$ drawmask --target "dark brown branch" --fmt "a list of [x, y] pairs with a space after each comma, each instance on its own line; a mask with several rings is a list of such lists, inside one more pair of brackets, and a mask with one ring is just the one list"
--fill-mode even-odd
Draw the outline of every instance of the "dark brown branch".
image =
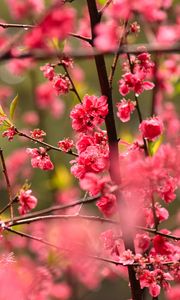
[[80, 103], [82, 104], [82, 101], [80, 96], [77, 90], [71, 77], [66, 66], [65, 65], [64, 63], [63, 65], [62, 65], [66, 73], [66, 75], [68, 78], [71, 84], [72, 88], [71, 90], [73, 91], [77, 98]]
[[[50, 213], [57, 211], [64, 210], [73, 207], [83, 204], [89, 204], [94, 202], [99, 199], [101, 195], [96, 195], [98, 196], [90, 197], [84, 200], [84, 198], [79, 200], [80, 201], [75, 201], [68, 203], [70, 204], [61, 205], [51, 206], [53, 207], [43, 209], [38, 211], [27, 214], [22, 216], [16, 217], [15, 216], [14, 221], [22, 220], [25, 219], [29, 218], [36, 217]], [[8, 224], [8, 221], [7, 222]]]
[[[73, 250], [60, 247], [59, 247], [41, 238], [19, 231], [12, 229], [6, 226], [5, 225], [4, 229], [9, 232], [19, 235], [19, 236], [34, 240], [43, 244], [54, 248], [57, 250], [63, 251], [66, 252], [70, 252]], [[117, 265], [121, 265], [125, 267], [131, 266], [132, 267], [136, 267], [140, 266], [140, 264], [136, 262], [130, 265], [129, 264], [125, 265], [122, 263], [118, 261], [112, 259], [101, 257], [100, 257], [96, 255], [87, 254], [86, 257], [90, 258], [104, 262], [106, 262]], [[166, 261], [160, 264], [165, 265], [170, 265], [176, 263], [172, 261]], [[147, 266], [152, 265], [152, 263], [148, 263], [150, 262], [144, 264]]]
[[[113, 79], [115, 72], [119, 56], [120, 56], [120, 53], [116, 53], [114, 57], [113, 62], [111, 67], [111, 71], [109, 77], [109, 85], [112, 90], [112, 85]], [[128, 23], [128, 19], [124, 24], [123, 33], [121, 33], [121, 36], [119, 44], [119, 49], [122, 46], [124, 39], [126, 35], [126, 30]]]
[[[8, 221], [4, 222], [9, 225], [7, 226], [13, 226], [19, 224], [25, 224], [39, 221], [49, 219], [60, 219], [64, 220], [75, 219], [80, 219], [85, 220], [98, 222], [103, 223], [107, 223], [116, 225], [120, 225], [120, 223], [118, 221], [110, 219], [97, 216], [81, 215], [78, 213], [79, 214], [69, 215], [49, 215], [39, 216], [41, 215], [30, 217], [26, 216], [18, 218], [14, 218], [13, 222]], [[170, 235], [172, 234], [166, 234], [162, 232], [155, 229], [148, 228], [140, 226], [135, 226], [136, 229], [139, 230], [143, 231], [148, 232], [154, 235], [159, 235], [164, 237], [168, 239], [172, 239], [176, 241], [178, 241], [180, 240], [180, 236]], [[80, 203], [87, 203], [86, 200], [85, 200]]]
[[76, 51], [69, 51], [65, 53], [54, 51], [56, 52], [49, 52], [37, 50], [38, 51], [28, 51], [18, 55], [13, 55], [11, 51], [4, 52], [4, 51], [0, 53], [0, 60], [7, 60], [15, 58], [20, 59], [28, 58], [32, 58], [36, 60], [46, 60], [56, 58], [58, 54], [59, 59], [60, 58], [64, 58], [64, 56], [67, 56], [78, 59], [88, 59], [104, 55], [125, 54], [125, 53], [134, 54], [139, 54], [143, 52], [144, 52], [144, 47], [148, 53], [158, 53], [165, 54], [176, 53], [180, 53], [180, 45], [178, 42], [177, 44], [170, 46], [164, 46], [157, 44], [144, 44], [124, 45], [118, 49], [113, 51], [105, 52], [100, 52], [94, 49], [94, 51], [82, 51], [79, 49]]
[[[8, 224], [8, 227], [11, 227], [17, 225], [28, 224], [40, 221], [47, 220], [85, 220], [100, 222], [104, 223], [104, 218], [102, 218], [98, 216], [80, 215], [78, 214], [71, 215], [67, 215], [63, 214], [65, 215], [46, 215], [34, 217], [21, 219], [20, 220], [6, 221], [5, 220], [5, 224]], [[117, 224], [117, 222], [110, 219], [106, 219], [105, 221], [111, 224]]]
[[3, 151], [0, 147], [0, 157], [3, 170], [4, 176], [6, 182], [7, 190], [8, 194], [9, 202], [7, 206], [7, 208], [10, 207], [11, 220], [13, 220], [13, 208], [12, 203], [13, 205], [13, 200], [12, 195], [10, 182], [7, 169], [6, 166], [5, 160], [4, 158]]
[[26, 30], [27, 29], [33, 28], [37, 26], [33, 25], [27, 24], [21, 24], [7, 23], [0, 23], [0, 27], [5, 28], [3, 29], [12, 28], [22, 28]]

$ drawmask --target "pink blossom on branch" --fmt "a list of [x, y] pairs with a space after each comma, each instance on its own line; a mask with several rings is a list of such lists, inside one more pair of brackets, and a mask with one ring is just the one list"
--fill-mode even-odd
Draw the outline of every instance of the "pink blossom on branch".
[[27, 154], [28, 154], [32, 157], [31, 159], [31, 163], [33, 168], [39, 168], [43, 170], [50, 170], [54, 169], [54, 166], [50, 159], [50, 158], [46, 151], [43, 147], [38, 148], [40, 149], [34, 148], [27, 148]]
[[71, 138], [67, 138], [58, 142], [58, 146], [62, 151], [67, 152], [71, 150], [74, 146], [74, 144], [73, 140], [69, 139]]
[[62, 5], [58, 8], [51, 9], [44, 18], [39, 24], [39, 25], [31, 30], [25, 37], [25, 44], [30, 48], [49, 48], [48, 42], [47, 44], [48, 39], [52, 40], [52, 38], [56, 38], [60, 40], [65, 40], [63, 39], [67, 38], [69, 33], [73, 32], [75, 19], [75, 10], [71, 7], [66, 7]]
[[163, 124], [160, 118], [161, 117], [153, 117], [143, 121], [142, 122], [139, 127], [139, 129], [141, 132], [143, 137], [151, 141], [153, 141], [162, 134], [163, 130]]
[[93, 95], [93, 96], [86, 95], [83, 99], [83, 100], [82, 104], [79, 104], [75, 106], [72, 110], [70, 114], [70, 118], [72, 119], [72, 126], [75, 131], [80, 132], [85, 132], [90, 131], [97, 125], [101, 125], [103, 122], [105, 118], [108, 113], [108, 109], [107, 98], [104, 96], [98, 97]]
[[122, 122], [128, 122], [130, 120], [130, 116], [133, 111], [135, 110], [135, 103], [130, 100], [122, 99], [120, 103], [116, 103], [118, 104], [116, 105], [118, 109], [117, 115]]
[[126, 96], [130, 91], [135, 91], [133, 92], [137, 95], [139, 95], [145, 90], [150, 90], [154, 88], [154, 84], [153, 83], [148, 81], [144, 81], [144, 75], [141, 71], [141, 73], [133, 74], [128, 72], [124, 74], [122, 79], [119, 82], [119, 91], [122, 96]]
[[18, 198], [20, 206], [19, 206], [18, 210], [21, 215], [25, 214], [36, 207], [38, 201], [37, 198], [31, 195], [32, 194], [32, 190], [25, 190], [21, 189]]

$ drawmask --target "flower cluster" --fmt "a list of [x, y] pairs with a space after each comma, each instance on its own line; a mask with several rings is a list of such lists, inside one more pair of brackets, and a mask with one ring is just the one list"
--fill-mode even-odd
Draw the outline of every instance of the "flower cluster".
[[107, 98], [104, 96], [99, 97], [86, 95], [83, 99], [83, 100], [82, 104], [79, 104], [74, 107], [70, 114], [70, 118], [72, 119], [72, 128], [77, 132], [87, 132], [93, 130], [95, 126], [100, 125], [102, 124], [105, 118], [108, 113], [108, 109]]

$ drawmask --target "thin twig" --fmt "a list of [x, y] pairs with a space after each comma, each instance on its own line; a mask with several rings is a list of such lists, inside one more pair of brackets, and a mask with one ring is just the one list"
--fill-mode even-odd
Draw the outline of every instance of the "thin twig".
[[36, 217], [50, 213], [57, 211], [63, 210], [77, 206], [82, 204], [89, 204], [94, 202], [100, 198], [102, 196], [99, 194], [96, 196], [87, 198], [85, 201], [84, 198], [79, 200], [80, 201], [74, 201], [64, 205], [59, 205], [53, 206], [49, 208], [47, 208], [34, 212], [21, 216], [15, 217], [14, 220], [15, 221], [21, 220], [29, 218]]
[[107, 1], [104, 5], [99, 11], [99, 15], [100, 13], [102, 15], [106, 9], [112, 2], [112, 0], [107, 0]]
[[12, 204], [14, 199], [12, 197], [11, 187], [9, 178], [4, 157], [2, 148], [0, 148], [0, 157], [2, 166], [5, 179], [6, 183], [7, 189], [8, 194], [9, 202], [7, 206], [11, 208], [10, 209], [11, 220], [13, 220], [13, 208]]
[[[67, 249], [62, 247], [59, 247], [43, 239], [26, 233], [12, 229], [6, 226], [5, 225], [4, 229], [9, 232], [14, 233], [22, 237], [25, 237], [36, 241], [46, 245], [54, 248], [61, 251], [69, 252], [73, 251], [71, 249]], [[112, 259], [96, 256], [98, 255], [95, 255], [87, 254], [83, 256], [90, 258], [101, 261], [111, 263], [117, 265], [121, 265], [125, 267], [132, 266], [136, 267], [140, 266], [140, 263], [137, 263], [135, 262], [131, 264], [124, 264], [121, 262]], [[177, 262], [172, 261], [165, 261], [160, 264], [165, 265], [177, 264], [175, 263]], [[143, 263], [147, 266], [152, 265], [151, 261], [146, 263]]]
[[[139, 105], [139, 101], [138, 98], [134, 92], [134, 96], [136, 104], [136, 109], [138, 114], [139, 122], [140, 124], [143, 120], [141, 112]], [[134, 72], [133, 65], [131, 61], [131, 58], [129, 53], [127, 53], [127, 56], [129, 64], [130, 70], [133, 75]], [[143, 138], [144, 147], [144, 151], [146, 155], [147, 157], [148, 155], [148, 149], [147, 144], [145, 139]]]
[[44, 146], [49, 150], [54, 150], [56, 151], [65, 153], [78, 157], [78, 154], [73, 152], [74, 151], [69, 150], [68, 152], [64, 152], [59, 148], [54, 146], [47, 143], [34, 138], [22, 132], [20, 132], [16, 127], [16, 132], [19, 136], [24, 137], [34, 142]]
[[[120, 56], [120, 53], [116, 53], [114, 57], [113, 62], [111, 67], [111, 71], [109, 77], [109, 85], [112, 90], [112, 85], [113, 79], [115, 72], [119, 56]], [[125, 38], [126, 34], [126, 29], [128, 24], [128, 20], [126, 20], [125, 24], [124, 22], [124, 27], [122, 31], [119, 43], [119, 47], [117, 48], [120, 48], [122, 46], [124, 38]]]
[[75, 94], [77, 98], [81, 105], [82, 103], [82, 101], [80, 96], [77, 90], [71, 77], [66, 66], [65, 65], [64, 63], [63, 66], [63, 67], [66, 73], [66, 75], [68, 78], [70, 82], [72, 87], [71, 92], [72, 90]]
[[7, 23], [0, 23], [0, 27], [5, 28], [3, 29], [10, 28], [22, 28], [26, 30], [26, 29], [31, 28], [37, 27], [35, 25], [25, 24], [21, 24]]

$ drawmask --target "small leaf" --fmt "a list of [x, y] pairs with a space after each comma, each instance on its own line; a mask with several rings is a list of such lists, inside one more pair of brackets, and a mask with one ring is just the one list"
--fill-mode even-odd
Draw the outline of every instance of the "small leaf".
[[10, 108], [10, 119], [13, 120], [14, 115], [17, 104], [19, 100], [19, 98], [17, 94], [11, 103]]
[[6, 116], [6, 115], [3, 110], [2, 106], [0, 104], [0, 116]]
[[153, 156], [158, 150], [162, 142], [163, 138], [163, 136], [162, 136], [154, 142], [152, 141], [148, 141], [148, 149], [150, 156]]
[[104, 5], [106, 2], [106, 0], [98, 0], [98, 3], [102, 5]]

